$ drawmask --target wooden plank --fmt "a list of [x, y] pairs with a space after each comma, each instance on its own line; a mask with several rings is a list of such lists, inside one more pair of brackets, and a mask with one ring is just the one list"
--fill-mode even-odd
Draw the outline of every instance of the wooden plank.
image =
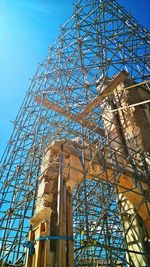
[[[50, 251], [50, 242], [49, 240], [45, 240], [44, 243], [44, 265], [43, 267], [53, 266], [52, 265], [52, 259], [49, 257], [51, 256]], [[47, 221], [43, 224], [45, 224], [45, 231], [44, 235], [47, 236], [51, 235], [50, 234], [50, 221], [51, 220]]]
[[[29, 254], [29, 250], [28, 248], [27, 254], [25, 267], [31, 267], [32, 265], [33, 256], [30, 256]], [[34, 241], [35, 239], [35, 231], [31, 230], [29, 233], [29, 241]]]
[[[63, 165], [62, 167], [63, 161], [63, 157], [62, 152], [59, 157], [59, 170], [58, 183], [58, 187], [57, 204], [57, 212], [58, 216], [57, 229], [57, 234], [58, 236], [62, 236], [63, 234], [63, 198], [64, 194], [63, 189]], [[58, 241], [57, 239], [56, 250], [56, 263], [57, 267], [65, 267], [65, 264], [63, 260], [62, 261], [63, 254], [62, 256], [63, 248], [63, 240], [59, 239]]]
[[[43, 248], [43, 242], [45, 241], [38, 241], [36, 245], [35, 256], [35, 260], [34, 264], [36, 264], [33, 266], [41, 267], [42, 263], [42, 255], [43, 251], [42, 246]], [[41, 236], [42, 228], [42, 223], [41, 223], [35, 232], [35, 238], [37, 238]]]
[[[66, 236], [66, 185], [63, 181], [63, 201], [62, 206], [63, 212], [62, 216], [63, 214], [62, 219], [62, 236]], [[67, 266], [66, 255], [66, 241], [64, 240], [62, 240], [62, 266], [66, 266], [65, 267]]]
[[46, 107], [47, 108], [59, 113], [60, 114], [64, 116], [70, 120], [77, 122], [85, 127], [90, 129], [104, 137], [105, 133], [104, 129], [100, 127], [94, 123], [90, 121], [86, 120], [82, 117], [81, 118], [81, 114], [76, 115], [72, 113], [68, 110], [65, 110], [67, 109], [61, 107], [57, 104], [53, 103], [47, 99], [45, 98], [43, 98], [38, 95], [36, 95], [35, 100], [38, 103]]
[[[69, 237], [73, 236], [73, 220], [72, 207], [71, 194], [68, 190], [67, 192], [66, 197], [67, 204], [66, 202], [67, 206], [66, 208], [67, 214], [66, 214], [67, 216], [67, 236]], [[73, 267], [74, 265], [74, 245], [72, 240], [68, 240], [67, 243], [67, 263], [68, 263], [67, 267]]]
[[120, 72], [105, 89], [105, 90], [102, 91], [101, 94], [93, 99], [81, 113], [82, 118], [83, 117], [86, 117], [93, 109], [99, 105], [100, 105], [100, 104], [105, 98], [107, 96], [111, 93], [112, 93], [114, 89], [116, 89], [117, 86], [122, 82], [123, 82], [124, 79], [128, 77], [128, 73], [124, 70]]

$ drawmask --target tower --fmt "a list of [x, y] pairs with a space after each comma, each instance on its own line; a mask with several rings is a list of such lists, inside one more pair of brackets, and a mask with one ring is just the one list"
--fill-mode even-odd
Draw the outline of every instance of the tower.
[[[26, 249], [24, 245], [28, 235], [30, 225], [29, 220], [33, 217], [37, 199], [37, 193], [43, 154], [48, 145], [55, 140], [69, 140], [71, 149], [74, 143], [81, 159], [83, 176], [79, 184], [75, 186], [72, 197], [75, 258], [76, 266], [100, 264], [104, 266], [115, 266], [119, 264], [123, 266], [132, 266], [134, 261], [131, 254], [135, 254], [135, 258], [142, 257], [147, 261], [147, 252], [149, 236], [149, 148], [147, 139], [149, 128], [149, 104], [149, 33], [115, 1], [93, 1], [79, 1], [75, 4], [73, 16], [61, 27], [57, 42], [49, 47], [48, 56], [41, 64], [32, 80], [31, 84], [14, 124], [14, 130], [1, 161], [1, 188], [0, 192], [1, 214], [0, 222], [1, 240], [1, 258], [6, 262], [11, 261], [15, 266], [24, 260]], [[121, 175], [126, 175], [132, 178], [131, 186], [126, 187], [126, 176], [122, 190], [124, 194], [119, 193], [118, 186]], [[128, 199], [129, 194], [135, 195], [135, 191], [141, 197], [137, 206]], [[136, 255], [132, 243], [136, 242], [136, 233], [141, 236], [140, 247]], [[91, 172], [86, 169], [86, 153], [90, 153], [88, 165], [91, 161]], [[99, 172], [93, 173], [95, 169], [94, 164], [99, 165]], [[139, 212], [144, 207], [145, 220]], [[133, 235], [133, 239], [129, 240], [129, 233]], [[85, 179], [89, 173], [91, 179]], [[111, 170], [110, 177], [107, 170]], [[141, 229], [136, 226], [141, 224]], [[140, 122], [139, 113], [142, 118]]]

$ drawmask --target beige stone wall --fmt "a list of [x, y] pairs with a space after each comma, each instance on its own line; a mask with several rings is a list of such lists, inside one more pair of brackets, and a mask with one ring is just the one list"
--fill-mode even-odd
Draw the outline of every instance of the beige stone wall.
[[[144, 152], [150, 152], [150, 144], [149, 140], [150, 132], [150, 106], [147, 104], [140, 105], [133, 107], [128, 106], [145, 101], [150, 100], [150, 93], [141, 87], [135, 87], [128, 90], [124, 90], [125, 87], [132, 85], [134, 81], [126, 80], [125, 84], [122, 83], [115, 88], [114, 94], [110, 95], [108, 100], [108, 105], [104, 102], [106, 106], [103, 112], [104, 123], [104, 127], [109, 136], [111, 143], [111, 147], [119, 150], [122, 154], [123, 148], [122, 141], [118, 131], [115, 118], [116, 114], [118, 114], [126, 144], [130, 154], [130, 148], [136, 151], [140, 150]], [[121, 107], [124, 109], [116, 112], [112, 112], [111, 100], [113, 102], [117, 109]]]
[[[124, 236], [125, 234], [128, 250], [143, 253], [147, 253], [148, 255], [148, 246], [144, 240], [145, 240], [146, 235], [146, 231], [145, 226], [140, 218], [133, 205], [129, 202], [127, 198], [121, 194], [120, 193], [121, 209], [121, 216], [122, 222], [124, 229]], [[128, 261], [130, 261], [132, 265], [132, 266], [137, 267], [145, 266], [149, 266], [149, 261], [147, 257], [143, 255], [131, 253], [129, 253], [129, 257], [127, 256]]]

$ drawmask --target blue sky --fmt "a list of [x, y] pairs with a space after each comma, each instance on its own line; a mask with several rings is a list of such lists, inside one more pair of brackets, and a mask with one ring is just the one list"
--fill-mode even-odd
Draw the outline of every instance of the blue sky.
[[[46, 56], [48, 46], [55, 41], [59, 33], [59, 26], [65, 23], [71, 15], [73, 11], [73, 5], [71, 0], [7, 0], [0, 0], [0, 158], [12, 131], [12, 124], [10, 121], [14, 120], [21, 105], [23, 99], [30, 83], [29, 79], [33, 76], [36, 71], [39, 62], [41, 62]], [[150, 0], [119, 0], [119, 3], [132, 13], [138, 21], [146, 27], [150, 29], [150, 22], [149, 18], [150, 8]]]

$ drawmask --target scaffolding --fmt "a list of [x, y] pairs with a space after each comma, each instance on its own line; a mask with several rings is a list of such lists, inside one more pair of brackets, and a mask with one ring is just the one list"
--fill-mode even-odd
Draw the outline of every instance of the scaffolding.
[[[47, 147], [55, 141], [70, 142], [70, 147], [75, 146], [79, 153], [82, 164], [82, 178], [79, 183], [74, 185], [72, 195], [73, 210], [74, 252], [75, 266], [133, 266], [133, 260], [140, 262], [139, 256], [149, 266], [148, 254], [150, 234], [150, 204], [149, 155], [150, 149], [148, 141], [149, 119], [144, 118], [143, 112], [149, 112], [150, 92], [150, 73], [149, 69], [150, 43], [150, 33], [143, 27], [115, 1], [101, 0], [80, 0], [75, 3], [73, 15], [61, 28], [57, 41], [49, 47], [48, 56], [39, 66], [34, 76], [18, 114], [14, 122], [14, 129], [1, 160], [0, 179], [0, 253], [2, 266], [24, 266], [26, 251], [25, 243], [30, 229], [30, 218], [33, 217], [37, 200], [37, 194], [43, 154]], [[87, 159], [92, 171], [87, 170], [86, 163]], [[52, 160], [51, 164], [55, 165], [59, 158]], [[142, 121], [138, 121], [139, 116], [142, 116]], [[142, 230], [136, 226], [141, 224]], [[142, 239], [137, 241], [140, 235]], [[90, 155], [86, 156], [87, 150]]]

